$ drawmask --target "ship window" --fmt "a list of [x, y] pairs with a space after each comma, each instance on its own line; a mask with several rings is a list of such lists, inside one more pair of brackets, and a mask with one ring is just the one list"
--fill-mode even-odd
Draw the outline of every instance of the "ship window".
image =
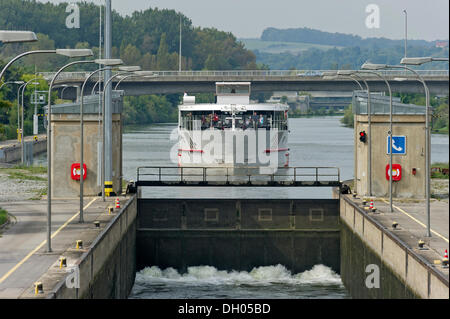
[[240, 95], [249, 95], [250, 93], [250, 85], [246, 84], [217, 84], [217, 95], [231, 95], [235, 94]]
[[285, 111], [274, 111], [274, 116], [273, 127], [279, 130], [287, 130], [287, 113], [286, 115]]
[[187, 130], [203, 130], [211, 128], [216, 124], [219, 119], [219, 116], [214, 116], [218, 114], [211, 111], [181, 111], [181, 119], [180, 128], [183, 128]]

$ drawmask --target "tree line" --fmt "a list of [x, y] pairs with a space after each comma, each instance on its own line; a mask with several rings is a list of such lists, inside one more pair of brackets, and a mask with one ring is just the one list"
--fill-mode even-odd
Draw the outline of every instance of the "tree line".
[[[404, 47], [399, 46], [391, 47], [373, 47], [371, 48], [355, 46], [357, 47], [334, 48], [326, 50], [311, 48], [296, 54], [286, 52], [277, 54], [262, 52], [255, 50], [256, 59], [258, 63], [266, 65], [271, 69], [280, 70], [290, 69], [305, 70], [327, 70], [350, 69], [360, 69], [363, 63], [367, 61], [375, 63], [395, 65], [399, 65], [400, 61], [404, 56]], [[448, 57], [449, 52], [448, 48], [440, 48], [424, 46], [412, 46], [408, 48], [408, 56], [423, 57], [427, 56], [436, 57]], [[418, 69], [435, 69], [444, 70], [448, 69], [448, 62], [434, 62], [421, 65]]]
[[[325, 45], [349, 47], [353, 47], [357, 46], [362, 47], [391, 47], [403, 45], [403, 40], [395, 40], [379, 37], [381, 38], [376, 38], [372, 37], [363, 39], [362, 37], [356, 35], [340, 33], [331, 33], [309, 28], [291, 28], [287, 29], [267, 28], [262, 32], [261, 40], [266, 41], [275, 41], [296, 42], [318, 44]], [[422, 40], [414, 40], [408, 40], [409, 44], [415, 46], [434, 46], [434, 42]]]
[[[151, 8], [141, 11], [136, 11], [128, 16], [122, 16], [113, 10], [113, 27], [112, 58], [120, 58], [128, 65], [139, 65], [145, 70], [179, 70], [179, 29], [181, 20], [182, 32], [182, 70], [208, 70], [257, 69], [263, 66], [257, 65], [254, 53], [246, 49], [242, 43], [231, 33], [211, 28], [194, 27], [191, 20], [182, 14], [173, 10]], [[11, 58], [25, 51], [61, 48], [91, 48], [96, 58], [100, 57], [99, 41], [100, 29], [100, 7], [93, 3], [79, 2], [80, 14], [80, 29], [68, 29], [65, 24], [67, 3], [54, 4], [38, 2], [34, 0], [1, 0], [0, 5], [0, 29], [9, 30], [31, 30], [37, 34], [39, 41], [25, 44], [0, 44], [0, 69]], [[159, 122], [177, 121], [177, 106], [181, 99], [180, 93], [162, 96], [153, 95], [136, 97], [124, 97], [124, 124], [145, 124]], [[54, 71], [69, 61], [67, 58], [52, 54], [40, 54], [23, 58], [7, 71], [3, 81], [15, 81], [29, 78], [36, 72]], [[17, 88], [7, 85], [0, 91], [0, 140], [16, 138], [17, 124]], [[34, 88], [30, 84], [25, 93], [25, 135], [32, 134], [32, 120], [34, 108], [30, 103], [30, 93]], [[73, 66], [69, 71], [94, 70], [97, 66]]]

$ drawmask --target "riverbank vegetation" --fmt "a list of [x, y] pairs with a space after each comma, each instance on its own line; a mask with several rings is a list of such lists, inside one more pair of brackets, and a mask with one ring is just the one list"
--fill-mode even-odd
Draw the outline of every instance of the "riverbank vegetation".
[[8, 215], [7, 211], [3, 209], [0, 206], [0, 226], [6, 223], [8, 219]]
[[[181, 65], [182, 70], [218, 70], [257, 69], [265, 67], [256, 63], [256, 58], [253, 52], [249, 51], [233, 34], [212, 28], [195, 27], [187, 16], [173, 10], [151, 8], [141, 11], [136, 11], [125, 17], [113, 10], [113, 36], [112, 58], [120, 58], [128, 65], [139, 65], [145, 70], [179, 70], [179, 29], [181, 20], [183, 41]], [[8, 29], [32, 30], [37, 34], [39, 41], [34, 43], [0, 45], [0, 69], [13, 57], [25, 51], [61, 48], [91, 48], [97, 58], [99, 53], [99, 6], [93, 3], [79, 2], [80, 15], [83, 19], [79, 29], [68, 29], [65, 25], [67, 3], [56, 4], [25, 0], [1, 0], [0, 5], [0, 29]], [[177, 120], [177, 106], [181, 100], [181, 93], [170, 95], [152, 95], [136, 97], [124, 97], [124, 124], [145, 124]], [[56, 55], [33, 55], [22, 59], [9, 69], [3, 81], [30, 80], [34, 75], [35, 71], [40, 72], [54, 71], [59, 67], [67, 63], [69, 59]], [[6, 85], [0, 94], [0, 140], [17, 138], [17, 86]], [[30, 103], [30, 97], [35, 88], [30, 84], [25, 93], [25, 118], [24, 125], [25, 135], [32, 135], [32, 120], [35, 106]], [[69, 71], [94, 70], [97, 66], [73, 66]], [[45, 84], [41, 85], [36, 90], [45, 90]], [[43, 113], [39, 105], [38, 114]]]
[[431, 178], [436, 179], [449, 179], [449, 163], [447, 162], [435, 162], [437, 163], [432, 163], [431, 168], [432, 168], [431, 177]]
[[[182, 32], [182, 47], [181, 70], [194, 70], [296, 69], [300, 70], [325, 69], [359, 69], [363, 62], [369, 60], [374, 63], [397, 64], [404, 53], [401, 41], [385, 39], [363, 39], [351, 35], [333, 34], [311, 29], [283, 30], [269, 29], [264, 32], [261, 40], [276, 41], [301, 42], [331, 46], [327, 49], [310, 48], [294, 54], [286, 52], [275, 54], [249, 50], [231, 33], [211, 28], [196, 27], [188, 17], [174, 10], [151, 8], [123, 16], [113, 10], [113, 29], [112, 58], [120, 58], [128, 65], [139, 65], [145, 70], [179, 70], [179, 29], [181, 20]], [[99, 57], [99, 6], [91, 2], [79, 2], [81, 21], [80, 29], [68, 29], [65, 25], [67, 3], [44, 3], [32, 0], [1, 0], [0, 5], [0, 29], [8, 30], [15, 29], [35, 31], [40, 41], [33, 43], [0, 45], [0, 68], [13, 57], [25, 51], [61, 48], [92, 48], [95, 57]], [[177, 121], [177, 106], [181, 101], [181, 94], [153, 95], [124, 98], [124, 123], [127, 125]], [[69, 59], [56, 55], [34, 55], [23, 58], [7, 71], [4, 81], [30, 80], [36, 72], [55, 71], [58, 67], [67, 63]], [[17, 138], [17, 86], [6, 85], [0, 93], [0, 140]], [[411, 39], [408, 53], [412, 56], [448, 56], [448, 48], [437, 48], [426, 41]], [[35, 87], [29, 84], [25, 93], [25, 118], [24, 125], [25, 135], [31, 135], [34, 106], [30, 100]], [[433, 131], [439, 133], [448, 133], [448, 97], [446, 105], [438, 105], [436, 110], [440, 115], [433, 119]], [[291, 117], [339, 115], [323, 109], [302, 114], [298, 111], [292, 111]], [[439, 62], [422, 66], [423, 68], [446, 69], [448, 65]], [[98, 66], [73, 66], [69, 71], [93, 70]], [[261, 103], [269, 98], [270, 94], [251, 95]], [[46, 90], [46, 83], [41, 80], [37, 90]], [[38, 105], [37, 114], [43, 114], [42, 105]], [[40, 129], [42, 132], [42, 117], [40, 117]], [[56, 92], [51, 100], [56, 102]], [[352, 125], [346, 119], [345, 125]]]

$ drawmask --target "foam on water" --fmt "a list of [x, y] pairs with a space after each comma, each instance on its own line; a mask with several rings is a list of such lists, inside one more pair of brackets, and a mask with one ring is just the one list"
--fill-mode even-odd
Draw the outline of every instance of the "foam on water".
[[163, 270], [156, 266], [147, 267], [136, 274], [136, 284], [167, 283], [174, 283], [196, 285], [203, 285], [207, 284], [212, 285], [266, 285], [277, 284], [300, 285], [329, 285], [342, 286], [342, 282], [339, 276], [329, 267], [322, 265], [316, 265], [310, 270], [297, 274], [293, 274], [284, 266], [280, 264], [272, 266], [263, 266], [253, 268], [250, 272], [242, 271], [223, 271], [211, 266], [198, 266], [188, 267], [187, 272], [183, 274], [172, 268], [168, 268]]

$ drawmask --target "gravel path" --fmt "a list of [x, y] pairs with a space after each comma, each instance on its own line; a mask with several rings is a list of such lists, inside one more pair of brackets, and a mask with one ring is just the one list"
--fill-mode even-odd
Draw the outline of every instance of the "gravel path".
[[[40, 198], [39, 194], [45, 190], [47, 185], [47, 181], [41, 181], [21, 179], [12, 179], [8, 177], [10, 175], [6, 172], [0, 169], [0, 202], [23, 201], [23, 200], [38, 199]], [[35, 176], [46, 178], [46, 174], [36, 174]]]

